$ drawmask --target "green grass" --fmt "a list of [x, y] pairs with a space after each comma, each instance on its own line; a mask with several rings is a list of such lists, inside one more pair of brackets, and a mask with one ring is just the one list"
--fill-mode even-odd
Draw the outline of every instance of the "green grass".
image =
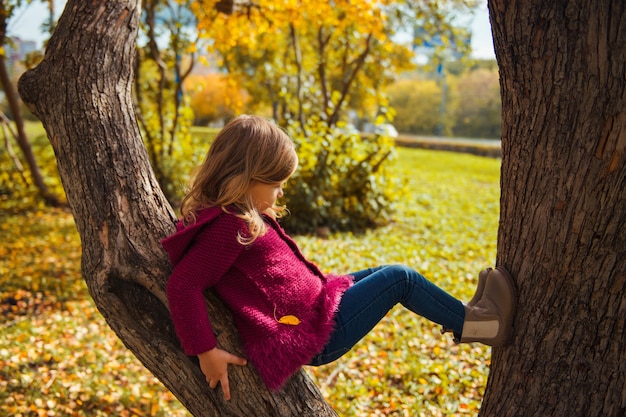
[[[1, 210], [5, 202], [0, 200], [0, 230], [3, 238], [0, 257], [0, 415], [45, 415], [53, 409], [56, 416], [184, 416], [189, 415], [178, 402], [133, 356], [113, 334], [95, 308], [80, 276], [80, 242], [70, 214], [64, 210], [41, 208], [23, 213]], [[406, 185], [408, 192], [403, 201], [398, 201], [396, 220], [387, 226], [357, 235], [350, 233], [333, 234], [327, 239], [311, 236], [295, 236], [303, 252], [326, 272], [344, 273], [379, 264], [402, 263], [411, 266], [460, 299], [472, 297], [477, 271], [494, 263], [499, 204], [499, 160], [442, 152], [400, 148], [393, 169]], [[307, 369], [320, 387], [325, 397], [342, 416], [430, 416], [475, 415], [480, 405], [489, 366], [489, 351], [486, 347], [453, 344], [449, 336], [440, 336], [438, 327], [398, 306], [353, 350], [333, 364]]]

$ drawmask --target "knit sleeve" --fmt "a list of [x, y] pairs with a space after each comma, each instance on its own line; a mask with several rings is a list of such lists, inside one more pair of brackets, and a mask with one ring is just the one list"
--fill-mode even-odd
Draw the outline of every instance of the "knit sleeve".
[[243, 229], [244, 223], [236, 217], [231, 215], [222, 215], [200, 230], [179, 261], [174, 267], [167, 285], [167, 294], [171, 315], [177, 335], [184, 351], [188, 355], [196, 355], [214, 348], [217, 344], [206, 309], [204, 291], [209, 288], [215, 286], [224, 276], [242, 251], [243, 247], [237, 240], [239, 231]]

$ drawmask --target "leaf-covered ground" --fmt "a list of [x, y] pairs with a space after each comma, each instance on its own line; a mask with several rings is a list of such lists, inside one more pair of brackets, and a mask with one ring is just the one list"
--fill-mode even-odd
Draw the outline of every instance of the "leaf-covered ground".
[[[189, 415], [173, 396], [145, 369], [112, 333], [94, 306], [80, 276], [80, 242], [70, 214], [56, 208], [17, 214], [0, 207], [0, 231], [2, 238], [0, 249], [0, 416], [185, 416]], [[400, 148], [394, 169], [405, 185], [405, 192], [398, 202], [396, 221], [386, 227], [357, 235], [349, 233], [335, 234], [326, 239], [309, 236], [295, 237], [304, 253], [328, 272], [344, 273], [380, 264], [401, 263], [411, 266], [460, 299], [466, 300], [472, 295], [478, 270], [494, 264], [499, 202], [499, 161], [468, 155]], [[478, 345], [454, 345], [449, 335], [440, 336], [438, 327], [398, 306], [353, 350], [333, 364], [307, 370], [317, 382], [326, 398], [342, 416], [460, 416], [477, 414], [488, 373], [489, 349]]]

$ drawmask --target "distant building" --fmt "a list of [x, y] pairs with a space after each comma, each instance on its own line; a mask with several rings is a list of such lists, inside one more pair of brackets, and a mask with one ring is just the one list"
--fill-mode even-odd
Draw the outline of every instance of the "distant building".
[[33, 52], [37, 50], [37, 42], [28, 40], [23, 40], [17, 37], [10, 37], [10, 43], [6, 45], [7, 56], [11, 59], [19, 60], [23, 60], [27, 54]]
[[466, 33], [457, 37], [451, 33], [447, 34], [447, 41], [444, 42], [442, 34], [431, 34], [421, 27], [415, 27], [413, 34], [413, 50], [417, 55], [421, 55], [431, 58], [437, 48], [444, 48], [446, 56], [456, 60], [461, 58], [463, 54], [459, 51], [457, 42], [459, 42], [467, 47], [471, 45], [471, 41], [472, 37], [471, 33]]
[[7, 61], [7, 66], [11, 72], [15, 66], [24, 60], [27, 54], [34, 52], [38, 50], [36, 41], [24, 40], [17, 37], [11, 37], [9, 42], [5, 45], [5, 49]]

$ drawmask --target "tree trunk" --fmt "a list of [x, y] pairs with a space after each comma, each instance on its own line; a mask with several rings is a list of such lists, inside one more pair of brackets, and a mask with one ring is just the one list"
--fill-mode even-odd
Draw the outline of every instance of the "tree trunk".
[[499, 66], [503, 110], [501, 215], [498, 239], [497, 263], [509, 269], [516, 278], [519, 300], [515, 339], [510, 347], [493, 350], [492, 367], [480, 416], [626, 416], [626, 202], [626, 56], [626, 4], [623, 0], [527, 1], [488, 0], [496, 53]]
[[[159, 241], [174, 230], [175, 215], [160, 190], [149, 165], [148, 158], [137, 127], [131, 96], [135, 42], [140, 11], [140, 0], [69, 0], [47, 48], [43, 63], [20, 78], [19, 90], [24, 100], [43, 123], [57, 158], [60, 175], [83, 243], [82, 272], [93, 299], [109, 325], [126, 345], [180, 400], [195, 416], [323, 416], [336, 415], [322, 398], [317, 388], [302, 371], [292, 378], [281, 392], [271, 393], [264, 386], [251, 366], [232, 368], [230, 373], [232, 401], [224, 402], [221, 390], [210, 390], [195, 360], [184, 355], [174, 333], [167, 306], [165, 285], [171, 268]], [[238, 338], [230, 317], [216, 297], [211, 292], [207, 304], [221, 347], [240, 354]]]

